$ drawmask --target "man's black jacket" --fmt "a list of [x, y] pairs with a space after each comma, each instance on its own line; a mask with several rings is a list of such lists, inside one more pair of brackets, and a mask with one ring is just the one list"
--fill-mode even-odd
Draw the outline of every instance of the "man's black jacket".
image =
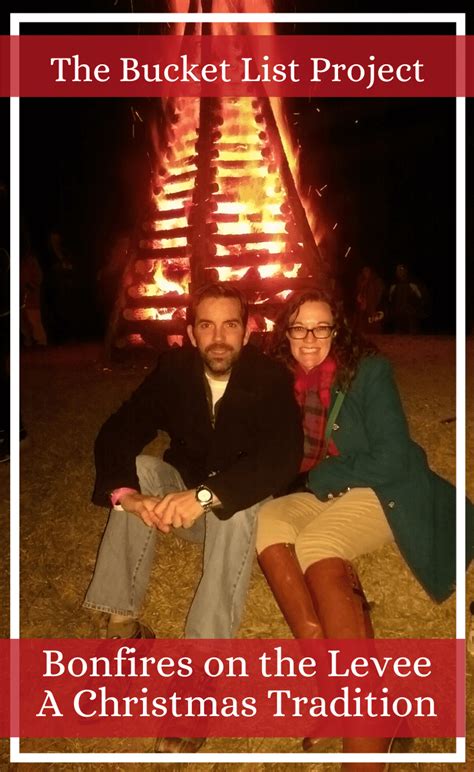
[[93, 502], [101, 506], [110, 506], [109, 493], [117, 487], [139, 488], [134, 459], [161, 429], [169, 434], [171, 443], [163, 458], [178, 470], [189, 489], [205, 481], [222, 502], [222, 508], [216, 509], [216, 515], [225, 519], [267, 497], [284, 491], [298, 472], [303, 445], [300, 414], [294, 399], [291, 378], [284, 368], [249, 345], [244, 348], [239, 359], [234, 366], [213, 428], [206, 397], [203, 364], [198, 351], [190, 347], [171, 350], [161, 355], [155, 368], [121, 408], [109, 418], [100, 431], [95, 444], [96, 478]]

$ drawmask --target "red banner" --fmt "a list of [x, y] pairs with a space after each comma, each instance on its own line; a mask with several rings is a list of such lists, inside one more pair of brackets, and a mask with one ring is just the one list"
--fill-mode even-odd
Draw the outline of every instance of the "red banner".
[[210, 96], [375, 97], [446, 97], [474, 95], [473, 75], [474, 69], [473, 43], [471, 37], [402, 35], [302, 36], [251, 35], [241, 36], [88, 36], [36, 36], [2, 37], [0, 95], [32, 97]]
[[0, 734], [23, 737], [202, 736], [212, 737], [393, 736], [451, 737], [463, 736], [463, 642], [451, 640], [387, 640], [351, 641], [321, 640], [64, 640], [2, 641], [0, 646], [1, 694], [8, 695], [8, 675], [12, 674], [10, 716], [5, 703]]

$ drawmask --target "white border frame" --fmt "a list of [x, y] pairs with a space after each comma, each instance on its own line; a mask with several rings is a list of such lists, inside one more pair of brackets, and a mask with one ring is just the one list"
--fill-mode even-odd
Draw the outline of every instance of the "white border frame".
[[[466, 352], [465, 329], [465, 258], [466, 156], [465, 97], [456, 97], [456, 350], [456, 415], [457, 553], [456, 638], [465, 640], [465, 574], [464, 563], [466, 446], [465, 442]], [[456, 753], [331, 754], [279, 753], [217, 753], [181, 754], [125, 753], [21, 753], [19, 738], [10, 738], [10, 762], [15, 763], [37, 762], [42, 763], [179, 763], [202, 763], [219, 762], [240, 763], [253, 762], [308, 763], [369, 761], [455, 763], [465, 763], [466, 738], [456, 738]], [[20, 638], [20, 617], [19, 594], [20, 583], [19, 500], [19, 317], [18, 298], [19, 276], [19, 200], [20, 141], [19, 97], [11, 97], [11, 218], [11, 473], [11, 545], [10, 638]], [[67, 22], [114, 23], [135, 22], [142, 23], [202, 21], [232, 22], [236, 19], [257, 22], [378, 23], [407, 22], [455, 23], [457, 36], [465, 36], [466, 13], [307, 13], [243, 14], [205, 13], [182, 14], [152, 13], [12, 13], [10, 17], [10, 35], [20, 35], [20, 23], [62, 23]], [[464, 660], [456, 665], [464, 669]]]

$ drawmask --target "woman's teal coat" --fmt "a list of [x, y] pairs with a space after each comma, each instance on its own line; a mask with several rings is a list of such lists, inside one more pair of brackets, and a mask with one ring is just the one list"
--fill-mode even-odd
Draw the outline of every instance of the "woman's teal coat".
[[[410, 437], [407, 423], [390, 363], [381, 356], [362, 358], [357, 373], [345, 398], [332, 430], [332, 436], [340, 455], [326, 458], [309, 473], [308, 485], [320, 500], [329, 499], [352, 487], [369, 487], [374, 490], [381, 503], [401, 552], [415, 575], [428, 593], [438, 601], [444, 600], [454, 588], [455, 577], [456, 505], [455, 488], [428, 468], [425, 452]], [[467, 531], [466, 548], [467, 562], [474, 555], [474, 508], [468, 500], [466, 508]], [[333, 388], [332, 404], [337, 393]]]

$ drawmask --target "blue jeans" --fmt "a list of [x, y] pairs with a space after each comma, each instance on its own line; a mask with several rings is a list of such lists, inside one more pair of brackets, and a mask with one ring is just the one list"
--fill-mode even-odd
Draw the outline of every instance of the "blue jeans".
[[[204, 543], [203, 571], [186, 620], [185, 638], [228, 638], [234, 636], [242, 616], [254, 558], [257, 508], [261, 505], [257, 504], [245, 510], [235, 513], [229, 520], [220, 520], [212, 511], [199, 518], [190, 529], [174, 529], [178, 535], [190, 541]], [[93, 577], [84, 600], [85, 607], [102, 611], [137, 617], [147, 589], [154, 558], [157, 535], [156, 529], [145, 525], [142, 520], [133, 514], [112, 509], [100, 546]], [[187, 489], [177, 469], [156, 457], [141, 455], [135, 461], [142, 494], [160, 496]]]

